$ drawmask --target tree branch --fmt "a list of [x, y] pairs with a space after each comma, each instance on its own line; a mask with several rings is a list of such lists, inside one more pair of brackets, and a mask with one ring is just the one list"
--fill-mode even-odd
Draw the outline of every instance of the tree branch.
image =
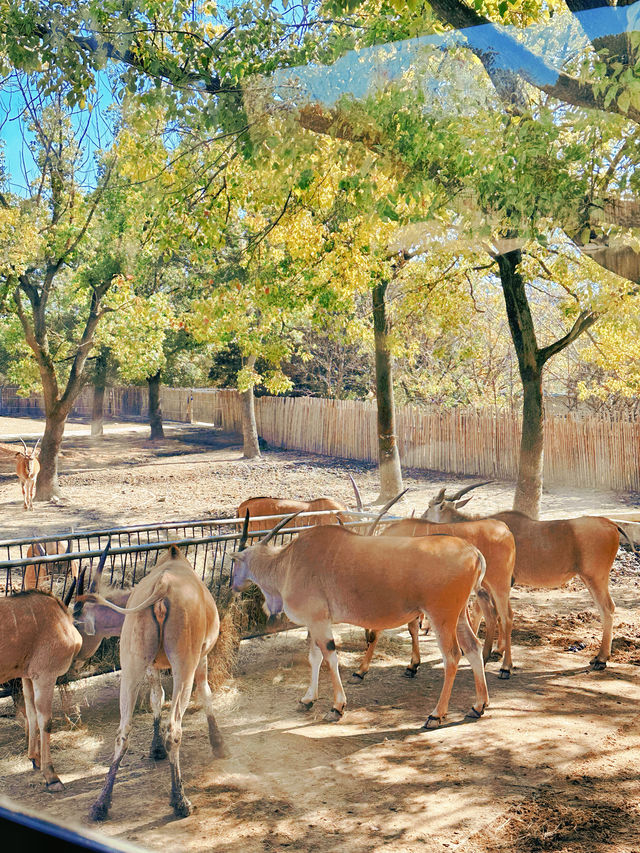
[[570, 331], [566, 335], [549, 345], [538, 350], [537, 358], [540, 368], [553, 356], [564, 349], [589, 328], [598, 320], [600, 315], [595, 312], [584, 310], [580, 314]]

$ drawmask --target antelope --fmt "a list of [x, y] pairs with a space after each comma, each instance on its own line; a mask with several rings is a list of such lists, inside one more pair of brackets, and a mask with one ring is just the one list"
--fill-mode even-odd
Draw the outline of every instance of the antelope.
[[474, 674], [476, 697], [468, 718], [481, 718], [489, 702], [480, 644], [468, 621], [467, 602], [472, 592], [487, 596], [480, 586], [485, 570], [485, 559], [474, 546], [456, 537], [365, 537], [338, 525], [309, 527], [300, 532], [294, 541], [279, 547], [268, 544], [295, 515], [285, 518], [255, 545], [245, 549], [249, 520], [247, 515], [239, 549], [233, 556], [232, 589], [240, 593], [254, 581], [263, 592], [268, 612], [273, 616], [283, 611], [291, 620], [308, 628], [310, 639], [311, 682], [299, 705], [301, 710], [309, 710], [317, 699], [319, 672], [323, 659], [329, 665], [333, 687], [333, 707], [324, 719], [337, 722], [343, 715], [347, 701], [340, 677], [335, 643], [331, 628], [332, 623], [345, 622], [376, 631], [398, 627], [424, 613], [429, 616], [444, 661], [444, 682], [437, 704], [422, 728], [428, 729], [440, 724], [446, 716], [451, 692], [462, 650], [467, 655]]
[[[84, 595], [84, 580], [87, 569], [83, 569], [77, 581], [77, 596], [73, 612], [74, 624], [82, 639], [82, 645], [71, 666], [70, 673], [74, 676], [78, 675], [86, 663], [97, 651], [103, 639], [111, 637], [120, 637], [125, 615], [90, 599]], [[150, 684], [151, 700], [154, 713], [154, 739], [149, 756], [152, 760], [161, 760], [167, 757], [166, 750], [160, 739], [160, 710], [164, 702], [164, 693], [159, 670], [152, 668], [147, 671], [147, 677]], [[132, 587], [108, 587], [108, 600], [121, 608], [125, 608], [132, 591]], [[109, 549], [108, 545], [104, 551], [87, 590], [88, 595], [100, 591], [103, 571]]]
[[0, 683], [20, 676], [23, 689], [28, 741], [28, 754], [34, 769], [41, 769], [45, 779], [47, 791], [62, 791], [64, 786], [52, 767], [50, 749], [51, 716], [54, 687], [57, 678], [67, 672], [82, 642], [64, 603], [44, 591], [30, 589], [0, 599]]
[[[499, 675], [500, 679], [508, 679], [512, 668], [511, 645], [512, 618], [509, 603], [509, 597], [513, 576], [516, 553], [514, 537], [503, 522], [492, 519], [473, 521], [458, 525], [446, 524], [432, 524], [425, 520], [412, 518], [391, 522], [385, 526], [383, 536], [404, 537], [427, 536], [437, 534], [458, 536], [478, 548], [485, 558], [486, 570], [482, 585], [492, 597], [493, 606], [487, 606], [484, 597], [476, 600], [486, 621], [486, 633], [483, 651], [484, 663], [488, 661], [492, 648], [496, 624], [495, 611], [501, 620], [504, 631], [504, 653]], [[418, 639], [418, 619], [407, 625], [412, 639], [412, 657], [405, 673], [408, 677], [414, 677], [420, 664], [420, 655]], [[358, 670], [352, 674], [354, 678], [362, 680], [368, 671], [378, 640], [378, 632], [369, 630], [367, 634], [367, 650]], [[479, 620], [478, 608], [473, 605], [474, 619], [472, 623], [475, 631]]]
[[[50, 576], [49, 568], [58, 565], [57, 563], [50, 564], [46, 563], [39, 564], [35, 563], [26, 565], [24, 574], [23, 585], [24, 589], [31, 589], [39, 587], [42, 583], [47, 581]], [[38, 541], [28, 546], [27, 553], [27, 557], [42, 557], [49, 555], [72, 553], [71, 541], [69, 541], [66, 548], [61, 541], [50, 541], [45, 543], [44, 548]], [[78, 575], [78, 562], [73, 559], [70, 563], [72, 578], [77, 581]]]
[[[514, 571], [514, 584], [524, 586], [550, 588], [559, 588], [577, 575], [584, 583], [599, 611], [603, 627], [600, 649], [590, 663], [593, 670], [604, 670], [610, 656], [615, 605], [609, 592], [609, 574], [619, 546], [619, 527], [607, 518], [596, 516], [586, 516], [570, 519], [542, 521], [534, 520], [525, 514], [517, 511], [503, 511], [489, 516], [506, 524], [514, 536], [516, 547], [516, 557]], [[455, 524], [473, 519], [459, 511], [471, 498], [460, 500], [463, 495], [485, 482], [465, 487], [447, 498], [444, 488], [431, 500], [423, 517], [435, 522]]]
[[[257, 516], [276, 516], [297, 513], [318, 512], [335, 510], [335, 513], [325, 515], [309, 516], [305, 518], [305, 523], [309, 525], [326, 525], [338, 523], [343, 524], [349, 514], [349, 509], [341, 502], [328, 498], [319, 498], [309, 501], [305, 501], [266, 497], [252, 497], [241, 503], [237, 510], [237, 518], [244, 518], [248, 510], [250, 514], [250, 522], [249, 531], [267, 531], [271, 529], [272, 525], [268, 519], [257, 520]], [[357, 511], [362, 512], [365, 508], [357, 485], [352, 475], [348, 474], [355, 495]]]
[[170, 803], [177, 818], [191, 814], [192, 806], [185, 794], [179, 765], [179, 751], [182, 734], [182, 720], [195, 681], [208, 722], [210, 743], [216, 758], [224, 755], [223, 742], [213, 714], [212, 695], [207, 676], [208, 668], [207, 657], [216, 644], [220, 631], [220, 621], [214, 599], [206, 586], [197, 576], [177, 546], [172, 544], [153, 569], [132, 591], [126, 608], [119, 607], [96, 593], [83, 596], [84, 600], [94, 601], [124, 615], [120, 645], [121, 675], [120, 698], [120, 723], [116, 738], [114, 755], [102, 790], [90, 811], [91, 820], [103, 820], [108, 816], [116, 774], [127, 748], [133, 712], [138, 693], [146, 671], [171, 668], [173, 676], [173, 689], [169, 721], [164, 742], [160, 733], [161, 692], [152, 688], [151, 697], [154, 719], [154, 731], [151, 752], [159, 758], [168, 752], [171, 769], [172, 786]]
[[[84, 583], [87, 569], [83, 569], [77, 581], [77, 595], [73, 613], [74, 623], [82, 638], [82, 646], [73, 663], [72, 670], [74, 675], [78, 673], [89, 658], [93, 656], [98, 649], [103, 639], [115, 636], [120, 636], [125, 615], [90, 599], [84, 593]], [[87, 589], [88, 596], [100, 591], [103, 572], [110, 546], [108, 543], [101, 556], [96, 570]], [[110, 587], [108, 591], [109, 601], [121, 608], [125, 608], [133, 588]]]
[[24, 441], [20, 439], [24, 447], [24, 451], [20, 451], [15, 455], [16, 463], [16, 472], [21, 484], [25, 510], [33, 510], [33, 497], [35, 496], [36, 482], [40, 468], [40, 464], [38, 460], [38, 446], [41, 439], [38, 439], [33, 449], [29, 451]]
[[[346, 512], [347, 508], [344, 504], [329, 498], [319, 498], [309, 501], [294, 500], [268, 497], [252, 497], [242, 502], [238, 508], [237, 513], [237, 518], [244, 518], [247, 510], [252, 518], [259, 516], [269, 516], [333, 510], [336, 512], [326, 515], [308, 516], [304, 521], [310, 525], [326, 525], [335, 524], [337, 519], [343, 520], [342, 513]], [[267, 518], [250, 521], [250, 531], [271, 530], [272, 524]]]

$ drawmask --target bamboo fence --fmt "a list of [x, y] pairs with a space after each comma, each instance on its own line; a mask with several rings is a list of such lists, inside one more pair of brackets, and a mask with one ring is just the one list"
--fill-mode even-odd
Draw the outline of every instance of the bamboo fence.
[[[431, 409], [406, 406], [396, 410], [398, 444], [403, 467], [501, 479], [516, 479], [518, 465], [520, 434], [520, 413], [505, 410]], [[640, 422], [590, 417], [552, 416], [545, 420], [544, 483], [623, 491], [640, 491]], [[375, 463], [377, 459], [376, 403], [301, 397], [258, 397], [256, 401], [256, 415], [259, 433], [271, 446]], [[234, 390], [167, 388], [161, 388], [161, 403], [165, 420], [207, 423], [232, 433], [241, 432], [242, 419], [240, 395]], [[148, 409], [148, 390], [142, 387], [110, 388], [105, 396], [105, 416], [136, 419], [145, 417]], [[18, 397], [14, 388], [0, 388], [0, 414], [43, 415], [42, 401], [40, 396]], [[91, 414], [91, 388], [85, 388], [73, 412], [86, 417]]]

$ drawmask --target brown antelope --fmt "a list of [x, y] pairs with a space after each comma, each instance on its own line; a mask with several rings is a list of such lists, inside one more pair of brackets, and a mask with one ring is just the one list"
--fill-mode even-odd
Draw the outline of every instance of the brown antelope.
[[[38, 588], [49, 580], [51, 570], [60, 563], [39, 563], [28, 564], [25, 568], [23, 586], [24, 590]], [[64, 554], [71, 553], [72, 548], [70, 540], [66, 547], [59, 541], [47, 541], [43, 549], [42, 543], [36, 542], [28, 546], [27, 557], [43, 557], [47, 555]], [[78, 574], [78, 564], [76, 560], [69, 561], [72, 576], [77, 582]], [[61, 566], [65, 566], [65, 561], [61, 561]]]
[[309, 527], [287, 545], [276, 547], [268, 543], [292, 517], [284, 519], [254, 546], [244, 549], [249, 521], [247, 517], [239, 551], [233, 556], [232, 589], [242, 592], [253, 580], [263, 592], [269, 612], [274, 615], [284, 611], [291, 620], [309, 629], [311, 680], [307, 691], [300, 701], [301, 709], [309, 710], [317, 699], [319, 673], [323, 658], [330, 668], [334, 697], [332, 710], [325, 719], [335, 721], [342, 717], [347, 701], [339, 674], [338, 661], [331, 624], [345, 622], [378, 631], [406, 624], [422, 613], [429, 615], [444, 661], [444, 682], [437, 704], [423, 728], [439, 724], [445, 716], [462, 649], [469, 659], [475, 678], [476, 700], [468, 716], [478, 720], [489, 703], [480, 645], [468, 621], [467, 602], [473, 590], [486, 594], [480, 587], [485, 568], [484, 558], [475, 547], [456, 537], [364, 537], [338, 525]]
[[20, 439], [24, 447], [24, 451], [20, 451], [15, 455], [16, 463], [16, 472], [21, 484], [25, 510], [33, 510], [33, 499], [35, 495], [37, 477], [40, 469], [40, 464], [37, 458], [39, 454], [38, 449], [40, 439], [38, 439], [33, 449], [29, 451], [24, 441]]
[[[552, 588], [559, 588], [576, 576], [581, 579], [589, 591], [599, 611], [603, 625], [603, 633], [599, 652], [591, 661], [592, 669], [603, 670], [611, 653], [614, 604], [609, 592], [609, 574], [619, 546], [619, 527], [606, 517], [590, 516], [560, 520], [538, 521], [518, 511], [504, 511], [492, 514], [490, 518], [504, 522], [513, 534], [516, 546], [516, 557], [514, 571], [514, 583], [521, 586]], [[431, 501], [423, 517], [435, 522], [455, 523], [475, 520], [459, 511], [471, 498], [461, 501], [462, 495], [482, 484], [469, 485], [448, 498], [444, 488]]]
[[[403, 537], [422, 536], [441, 534], [458, 536], [474, 545], [485, 557], [486, 569], [482, 585], [492, 597], [493, 606], [485, 606], [488, 602], [483, 598], [476, 600], [486, 621], [486, 633], [482, 656], [486, 664], [490, 656], [496, 625], [496, 610], [504, 628], [504, 655], [499, 674], [500, 679], [508, 679], [512, 668], [511, 647], [511, 635], [512, 619], [510, 615], [509, 596], [512, 583], [516, 552], [514, 538], [504, 522], [491, 519], [470, 522], [456, 525], [434, 524], [422, 519], [412, 518], [391, 522], [384, 527], [383, 535]], [[368, 671], [378, 639], [378, 631], [367, 631], [367, 650], [358, 670], [352, 675], [361, 681]], [[412, 640], [412, 658], [405, 674], [410, 677], [415, 676], [420, 663], [420, 655], [418, 639], [418, 620], [408, 625]], [[480, 614], [474, 604], [474, 630]]]
[[[76, 676], [87, 662], [97, 651], [103, 639], [113, 637], [120, 637], [125, 617], [124, 613], [112, 609], [87, 598], [84, 594], [84, 580], [87, 569], [83, 569], [77, 581], [77, 596], [73, 612], [74, 624], [82, 639], [82, 645], [71, 666], [70, 674]], [[152, 668], [147, 671], [147, 677], [150, 684], [151, 702], [154, 715], [154, 739], [149, 758], [157, 760], [166, 758], [166, 751], [160, 739], [160, 712], [165, 699], [159, 670]], [[96, 570], [92, 577], [87, 593], [104, 592], [110, 603], [124, 609], [132, 592], [132, 587], [109, 587], [101, 590], [103, 570], [110, 546], [109, 544], [103, 552]]]
[[[245, 500], [237, 509], [237, 518], [244, 518], [248, 510], [250, 514], [250, 519], [249, 531], [268, 531], [273, 527], [273, 523], [269, 519], [257, 520], [257, 516], [278, 516], [311, 512], [327, 512], [327, 515], [307, 516], [304, 520], [305, 525], [325, 525], [345, 522], [349, 516], [349, 510], [343, 503], [329, 498], [320, 498], [309, 501], [294, 500], [268, 497], [255, 497]], [[357, 510], [361, 512], [365, 509], [362, 500], [358, 487], [352, 475], [348, 474], [354, 491]], [[332, 509], [336, 511], [329, 514]]]
[[211, 690], [209, 686], [207, 656], [213, 649], [219, 636], [220, 622], [215, 602], [207, 587], [197, 576], [176, 545], [172, 545], [150, 573], [134, 587], [126, 608], [120, 608], [95, 592], [83, 598], [95, 601], [125, 615], [121, 633], [120, 656], [122, 670], [120, 692], [120, 723], [115, 743], [115, 751], [102, 791], [90, 811], [91, 820], [102, 820], [107, 817], [117, 770], [126, 751], [136, 699], [147, 670], [172, 668], [173, 689], [169, 722], [163, 744], [160, 732], [161, 693], [152, 689], [151, 696], [154, 718], [152, 754], [162, 758], [166, 746], [171, 767], [172, 787], [170, 803], [176, 816], [182, 817], [191, 813], [192, 807], [184, 792], [179, 763], [179, 751], [182, 734], [182, 718], [188, 704], [194, 681], [208, 720], [209, 738], [214, 754], [219, 757], [224, 754], [222, 739], [214, 717]]
[[[329, 498], [319, 498], [309, 501], [295, 500], [267, 497], [254, 497], [246, 500], [239, 505], [237, 512], [237, 518], [244, 518], [248, 510], [252, 519], [261, 516], [278, 516], [289, 514], [334, 510], [336, 512], [324, 515], [309, 516], [304, 519], [306, 525], [326, 525], [335, 524], [338, 519], [344, 520], [342, 513], [346, 512], [347, 508], [344, 504]], [[273, 526], [273, 522], [266, 518], [250, 521], [249, 531], [269, 531]]]
[[81, 646], [81, 639], [64, 604], [48, 593], [35, 589], [0, 598], [0, 682], [21, 677], [24, 696], [28, 741], [28, 754], [34, 768], [42, 770], [48, 791], [61, 791], [63, 786], [51, 763], [50, 746], [51, 718], [54, 687], [58, 677], [66, 673]]
[[[86, 569], [82, 569], [77, 581], [77, 595], [73, 613], [74, 623], [82, 638], [82, 646], [74, 661], [72, 668], [73, 674], [77, 674], [85, 663], [98, 649], [103, 639], [115, 636], [120, 636], [125, 615], [87, 598], [84, 594], [84, 585]], [[111, 603], [121, 608], [125, 608], [132, 591], [131, 587], [111, 587], [103, 592]], [[104, 566], [111, 546], [107, 545], [102, 554], [96, 570], [93, 575], [86, 593], [91, 594], [100, 592]]]

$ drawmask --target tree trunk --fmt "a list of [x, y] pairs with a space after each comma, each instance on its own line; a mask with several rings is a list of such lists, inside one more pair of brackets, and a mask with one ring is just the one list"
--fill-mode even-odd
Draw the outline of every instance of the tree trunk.
[[[254, 386], [252, 385], [246, 390], [241, 392], [242, 406], [243, 457], [248, 459], [257, 458], [261, 456], [258, 437], [255, 409]], [[250, 369], [255, 368], [256, 358], [255, 354], [248, 357], [246, 366]]]
[[522, 378], [523, 390], [522, 432], [521, 437], [518, 477], [514, 499], [513, 508], [525, 513], [533, 518], [538, 518], [542, 494], [544, 455], [544, 416], [542, 386], [542, 372], [539, 370], [529, 376]]
[[542, 392], [542, 366], [539, 362], [539, 353], [533, 320], [530, 312], [523, 279], [518, 269], [521, 259], [520, 249], [501, 255], [497, 258], [512, 339], [516, 351], [523, 392], [522, 426], [518, 474], [513, 509], [523, 512], [535, 519], [539, 517], [543, 480], [544, 419]]
[[62, 442], [67, 415], [58, 405], [52, 413], [46, 415], [45, 429], [41, 443], [40, 462], [40, 468], [36, 485], [36, 501], [47, 501], [59, 496], [58, 469], [58, 456]]
[[378, 441], [379, 459], [380, 493], [375, 503], [385, 503], [403, 490], [401, 467], [396, 437], [394, 400], [393, 393], [392, 361], [388, 341], [388, 324], [385, 299], [388, 282], [382, 282], [373, 287], [373, 308], [375, 351]]
[[107, 359], [105, 353], [100, 353], [96, 359], [93, 402], [91, 429], [91, 436], [100, 438], [103, 434], [104, 408], [104, 400], [106, 384], [107, 366]]
[[542, 386], [543, 368], [548, 360], [563, 350], [598, 320], [598, 314], [590, 310], [583, 310], [565, 335], [542, 348], [538, 347], [534, 326], [523, 279], [518, 269], [521, 259], [521, 250], [515, 250], [497, 256], [501, 280], [511, 335], [518, 359], [518, 366], [523, 388], [523, 414], [518, 479], [514, 500], [514, 508], [538, 519], [543, 480], [544, 422]]
[[160, 399], [160, 370], [155, 374], [147, 378], [149, 395], [149, 412], [150, 436], [151, 440], [164, 439], [163, 420]]

